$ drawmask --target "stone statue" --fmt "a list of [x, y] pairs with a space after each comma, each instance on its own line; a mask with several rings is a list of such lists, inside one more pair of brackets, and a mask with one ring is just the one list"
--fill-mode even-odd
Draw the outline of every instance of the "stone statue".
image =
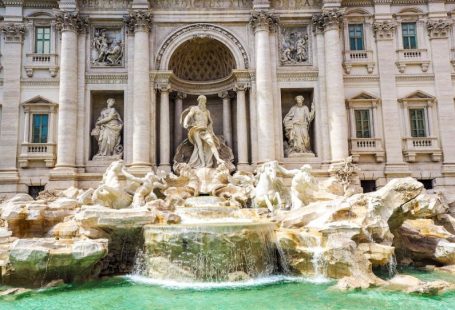
[[106, 59], [107, 54], [109, 45], [105, 29], [101, 29], [97, 34], [96, 33], [94, 39], [93, 44], [98, 55], [94, 62], [103, 63], [104, 63]]
[[279, 165], [278, 161], [271, 161], [265, 163], [259, 167], [256, 172], [256, 177], [257, 181], [256, 186], [253, 192], [254, 199], [253, 204], [254, 207], [265, 207], [272, 211], [279, 209], [284, 209], [290, 207], [291, 201], [290, 193], [283, 181], [281, 177], [292, 177], [300, 171], [296, 170], [289, 170]]
[[106, 52], [106, 63], [109, 65], [120, 65], [123, 57], [123, 50], [122, 43], [120, 40], [116, 40], [112, 45], [110, 49]]
[[123, 160], [118, 160], [111, 163], [104, 174], [100, 185], [93, 193], [92, 199], [94, 203], [99, 204], [106, 207], [118, 209], [125, 208], [129, 207], [132, 201], [131, 195], [127, 192], [125, 187], [120, 180], [120, 176], [123, 175], [124, 167]]
[[126, 170], [123, 166], [122, 173], [126, 178], [126, 179], [133, 182], [139, 183], [140, 185], [136, 190], [134, 194], [132, 204], [133, 208], [142, 207], [148, 202], [158, 199], [158, 198], [154, 192], [155, 189], [166, 189], [167, 185], [165, 181], [153, 172], [148, 173], [142, 178], [136, 177], [128, 172]]
[[214, 134], [213, 127], [213, 122], [209, 111], [206, 107], [206, 97], [202, 95], [197, 98], [198, 104], [197, 106], [192, 106], [184, 111], [181, 116], [180, 120], [184, 128], [188, 129], [188, 140], [193, 146], [193, 150], [188, 162], [188, 165], [192, 168], [210, 168], [215, 167], [226, 162], [221, 157], [218, 149], [221, 143], [217, 136]]
[[123, 122], [121, 116], [114, 107], [115, 99], [109, 98], [107, 101], [107, 108], [102, 110], [91, 133], [97, 140], [98, 144], [98, 151], [93, 160], [100, 160], [108, 158], [115, 158], [117, 159], [122, 157], [123, 147], [121, 144], [121, 131], [123, 126]]
[[295, 153], [312, 153], [309, 132], [310, 125], [314, 118], [315, 114], [314, 103], [312, 103], [310, 111], [304, 104], [304, 96], [298, 96], [294, 99], [298, 102], [294, 105], [286, 115], [283, 121], [285, 132], [288, 144], [286, 151], [288, 155]]

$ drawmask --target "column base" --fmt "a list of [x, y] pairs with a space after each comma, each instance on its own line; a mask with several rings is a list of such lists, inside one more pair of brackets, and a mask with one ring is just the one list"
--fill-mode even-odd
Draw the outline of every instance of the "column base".
[[167, 174], [168, 172], [169, 174], [172, 170], [172, 168], [170, 164], [160, 164], [157, 168], [157, 173], [160, 173], [162, 171]]
[[147, 173], [152, 171], [152, 166], [148, 163], [133, 163], [128, 169], [130, 172], [136, 175], [144, 175]]
[[7, 199], [8, 198], [9, 198], [20, 192], [19, 177], [19, 175], [17, 169], [13, 169], [11, 170], [4, 170], [0, 171], [0, 190], [1, 196], [5, 195]]
[[410, 177], [411, 176], [411, 172], [406, 164], [402, 163], [398, 163], [400, 164], [386, 164], [385, 168], [384, 173], [387, 179], [396, 178]]
[[238, 163], [236, 167], [237, 171], [252, 172], [254, 171], [252, 170], [254, 170], [252, 166], [247, 163]]
[[455, 163], [444, 163], [442, 167], [442, 174], [446, 177], [450, 176], [451, 177], [455, 177]]
[[76, 167], [62, 166], [58, 166], [51, 170], [49, 174], [49, 182], [46, 186], [46, 189], [50, 190], [51, 189], [57, 189], [62, 190], [66, 189], [70, 187], [78, 187], [77, 180], [78, 175]]

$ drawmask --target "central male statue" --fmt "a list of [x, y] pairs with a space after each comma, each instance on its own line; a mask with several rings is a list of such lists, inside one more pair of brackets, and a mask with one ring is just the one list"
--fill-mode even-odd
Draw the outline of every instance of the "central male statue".
[[[202, 95], [197, 98], [198, 104], [197, 106], [193, 106], [184, 111], [181, 116], [181, 122], [184, 128], [188, 129], [188, 139], [194, 146], [192, 154], [189, 160], [188, 165], [193, 168], [212, 167], [213, 165], [213, 158], [215, 158], [217, 165], [225, 163], [221, 158], [218, 151], [218, 147], [220, 146], [220, 142], [213, 130], [213, 122], [209, 111], [206, 107], [207, 98]], [[182, 118], [187, 111], [188, 113], [184, 118], [182, 123]]]

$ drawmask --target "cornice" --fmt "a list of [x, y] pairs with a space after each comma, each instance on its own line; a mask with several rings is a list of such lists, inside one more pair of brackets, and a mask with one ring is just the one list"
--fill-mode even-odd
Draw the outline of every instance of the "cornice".
[[40, 86], [47, 87], [51, 86], [55, 87], [59, 87], [59, 80], [51, 79], [32, 79], [28, 80], [21, 80], [21, 86]]
[[417, 81], [434, 81], [434, 77], [435, 78], [433, 74], [427, 74], [423, 75], [397, 75], [394, 79], [398, 82]]
[[318, 71], [307, 71], [287, 72], [283, 72], [283, 71], [277, 73], [277, 78], [279, 82], [301, 81], [317, 81], [319, 76]]

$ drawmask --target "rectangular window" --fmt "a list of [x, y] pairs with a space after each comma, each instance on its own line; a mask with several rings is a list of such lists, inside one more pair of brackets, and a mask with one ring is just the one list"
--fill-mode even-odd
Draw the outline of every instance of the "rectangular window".
[[36, 27], [35, 30], [35, 53], [42, 54], [49, 54], [51, 51], [50, 45], [51, 39], [51, 28], [49, 27]]
[[48, 131], [48, 114], [33, 114], [32, 125], [32, 143], [47, 143]]
[[349, 25], [348, 26], [349, 32], [350, 50], [353, 51], [364, 50], [364, 39], [363, 28], [363, 24], [351, 24]]
[[370, 110], [365, 109], [367, 110], [355, 110], [356, 133], [356, 138], [371, 138], [372, 136], [371, 128], [370, 115]]
[[411, 129], [411, 136], [414, 137], [426, 137], [426, 130], [425, 109], [421, 108], [422, 109], [410, 109], [409, 111], [410, 115]]
[[417, 47], [417, 38], [416, 23], [402, 23], [402, 28], [403, 48], [406, 49], [416, 49]]

